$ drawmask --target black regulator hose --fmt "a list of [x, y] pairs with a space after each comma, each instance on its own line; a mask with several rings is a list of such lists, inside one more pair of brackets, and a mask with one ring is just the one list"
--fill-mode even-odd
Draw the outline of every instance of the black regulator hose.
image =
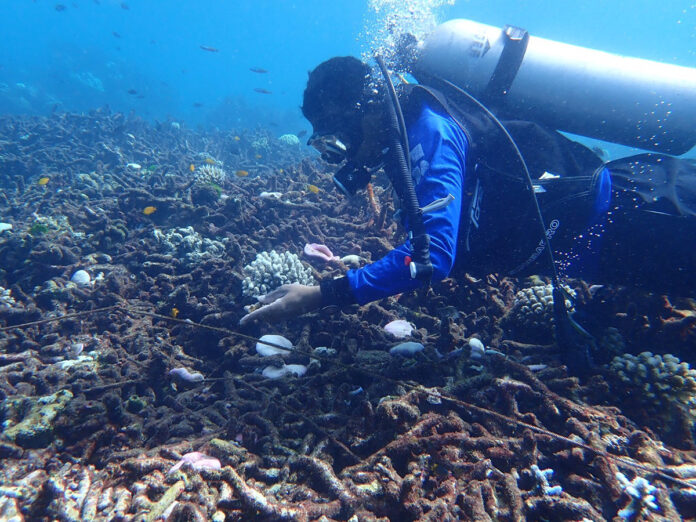
[[524, 158], [516, 143], [502, 122], [484, 105], [464, 90], [444, 79], [438, 77], [439, 81], [453, 89], [465, 97], [487, 115], [505, 136], [507, 140], [512, 146], [526, 181], [528, 193], [533, 205], [538, 228], [541, 234], [552, 282], [553, 305], [555, 329], [559, 344], [567, 346], [563, 354], [565, 361], [574, 373], [583, 375], [590, 371], [593, 365], [590, 351], [595, 342], [594, 338], [578, 324], [573, 320], [566, 305], [566, 298], [570, 296], [562, 289], [555, 262], [549, 236], [546, 232], [546, 226], [534, 188], [532, 178]]
[[412, 262], [409, 266], [412, 276], [426, 283], [430, 283], [433, 271], [429, 249], [430, 239], [423, 222], [423, 214], [417, 198], [410, 168], [409, 147], [407, 132], [403, 115], [398, 99], [383, 58], [377, 54], [376, 60], [383, 75], [387, 92], [391, 103], [387, 103], [389, 122], [390, 147], [397, 164], [396, 174], [400, 189], [402, 201], [406, 211], [411, 229]]

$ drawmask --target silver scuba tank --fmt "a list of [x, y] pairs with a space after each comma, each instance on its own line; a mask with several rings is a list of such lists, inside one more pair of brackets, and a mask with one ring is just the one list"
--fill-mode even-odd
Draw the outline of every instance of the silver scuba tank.
[[499, 117], [535, 121], [554, 129], [652, 151], [678, 155], [686, 152], [696, 144], [696, 69], [617, 55], [528, 35], [525, 31], [509, 26], [503, 29], [463, 19], [455, 19], [439, 25], [424, 43], [412, 73], [420, 82], [427, 83], [427, 77], [437, 77], [448, 81], [467, 91], [493, 109]]

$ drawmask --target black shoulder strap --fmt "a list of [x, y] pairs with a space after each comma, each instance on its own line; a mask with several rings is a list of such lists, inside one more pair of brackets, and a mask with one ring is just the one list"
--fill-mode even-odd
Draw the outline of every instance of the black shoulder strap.
[[504, 46], [495, 69], [480, 99], [484, 105], [497, 105], [500, 100], [504, 100], [515, 78], [520, 67], [525, 54], [529, 40], [529, 35], [526, 30], [508, 25], [503, 28]]

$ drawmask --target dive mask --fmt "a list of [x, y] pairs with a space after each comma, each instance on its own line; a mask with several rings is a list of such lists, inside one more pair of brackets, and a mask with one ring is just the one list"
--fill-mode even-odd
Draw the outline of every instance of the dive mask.
[[322, 159], [328, 163], [333, 164], [339, 164], [347, 157], [347, 146], [334, 135], [320, 135], [314, 134], [308, 140], [307, 145], [311, 146], [320, 153]]

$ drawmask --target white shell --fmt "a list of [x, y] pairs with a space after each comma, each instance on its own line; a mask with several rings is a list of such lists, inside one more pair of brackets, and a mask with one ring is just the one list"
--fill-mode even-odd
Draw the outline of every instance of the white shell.
[[414, 328], [412, 324], [404, 320], [400, 319], [389, 322], [383, 329], [394, 336], [398, 338], [404, 338], [409, 337], [412, 333]]
[[291, 373], [298, 377], [302, 377], [306, 372], [307, 371], [307, 367], [303, 365], [297, 364], [288, 364], [290, 365], [285, 365], [285, 370], [286, 368], [287, 373]]
[[75, 342], [77, 343], [72, 343], [69, 347], [69, 353], [72, 357], [76, 357], [80, 355], [82, 352], [84, 348], [84, 343]]
[[264, 191], [260, 193], [259, 197], [263, 199], [279, 199], [284, 195], [280, 192], [270, 192]]
[[87, 271], [83, 270], [78, 270], [72, 275], [71, 280], [74, 283], [79, 286], [87, 286], [91, 284], [91, 277]]
[[289, 365], [285, 365], [281, 367], [268, 366], [262, 371], [262, 375], [267, 378], [272, 379], [278, 379], [290, 374], [294, 374], [295, 376], [300, 377], [304, 375], [307, 371], [307, 367], [303, 365], [295, 364], [291, 364]]
[[475, 338], [471, 338], [468, 343], [470, 348], [470, 358], [473, 359], [478, 360], [482, 358], [485, 352], [485, 347], [483, 343], [479, 339]]
[[424, 346], [420, 343], [414, 342], [405, 342], [392, 347], [389, 351], [390, 355], [405, 356], [410, 357], [423, 350]]
[[[277, 335], [263, 335], [256, 344], [256, 352], [262, 356], [268, 356], [280, 354], [286, 356], [293, 347], [291, 342], [283, 336]], [[285, 350], [263, 343], [264, 340], [287, 348], [289, 350]]]

